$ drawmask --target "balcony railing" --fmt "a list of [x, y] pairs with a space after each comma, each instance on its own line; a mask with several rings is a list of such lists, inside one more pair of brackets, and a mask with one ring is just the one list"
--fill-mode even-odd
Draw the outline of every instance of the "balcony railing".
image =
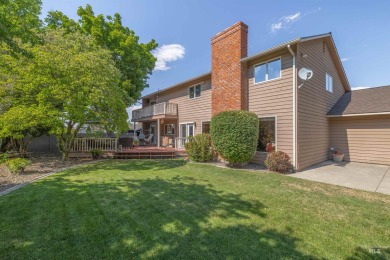
[[75, 138], [74, 144], [72, 150], [72, 152], [89, 152], [95, 149], [98, 149], [104, 151], [117, 151], [118, 143], [118, 139], [116, 138]]
[[153, 117], [151, 116], [166, 115], [177, 116], [178, 112], [178, 108], [177, 104], [173, 103], [164, 102], [162, 103], [161, 103], [146, 107], [132, 111], [132, 122], [137, 121], [144, 118]]

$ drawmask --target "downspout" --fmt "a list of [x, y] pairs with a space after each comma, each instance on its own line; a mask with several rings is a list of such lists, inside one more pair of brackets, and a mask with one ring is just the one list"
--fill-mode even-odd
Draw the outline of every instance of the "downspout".
[[297, 105], [296, 96], [296, 58], [295, 54], [291, 48], [290, 44], [289, 46], [288, 44], [287, 47], [289, 51], [293, 58], [293, 165], [296, 170], [297, 168], [297, 162], [296, 147], [297, 142], [296, 127], [297, 129], [296, 120], [296, 109]]

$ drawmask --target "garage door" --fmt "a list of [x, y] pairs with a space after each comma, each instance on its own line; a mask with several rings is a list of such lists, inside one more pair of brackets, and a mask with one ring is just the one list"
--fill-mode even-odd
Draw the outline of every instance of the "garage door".
[[384, 115], [382, 116], [370, 116], [348, 117], [334, 118], [330, 119], [330, 134], [331, 146], [341, 150], [345, 155], [345, 160], [349, 161], [371, 163], [390, 165], [390, 115]]

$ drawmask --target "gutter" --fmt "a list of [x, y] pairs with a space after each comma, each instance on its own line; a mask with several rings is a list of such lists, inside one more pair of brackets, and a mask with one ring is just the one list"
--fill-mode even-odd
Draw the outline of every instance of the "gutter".
[[296, 110], [297, 105], [296, 90], [296, 58], [295, 54], [291, 48], [290, 44], [288, 44], [287, 47], [289, 51], [293, 58], [293, 87], [292, 85], [293, 91], [293, 163], [295, 170], [297, 167], [297, 158], [296, 154], [297, 142], [297, 116]]
[[372, 113], [367, 113], [353, 114], [349, 114], [333, 115], [327, 115], [328, 118], [336, 118], [347, 117], [360, 116], [381, 115], [390, 115], [390, 112], [374, 112]]

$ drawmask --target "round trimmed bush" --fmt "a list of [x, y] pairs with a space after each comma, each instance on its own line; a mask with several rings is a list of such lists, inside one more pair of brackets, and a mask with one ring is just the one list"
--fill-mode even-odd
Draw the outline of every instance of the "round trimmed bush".
[[211, 137], [214, 147], [222, 158], [223, 158], [230, 164], [234, 165], [244, 163], [250, 161], [254, 155], [256, 149], [259, 131], [259, 120], [256, 114], [251, 112], [240, 110], [234, 110], [232, 111], [224, 111], [214, 116], [211, 121]]
[[265, 165], [267, 166], [268, 170], [281, 173], [289, 173], [293, 172], [294, 169], [290, 161], [290, 157], [284, 152], [280, 151], [274, 151], [270, 153], [269, 152], [265, 161]]

